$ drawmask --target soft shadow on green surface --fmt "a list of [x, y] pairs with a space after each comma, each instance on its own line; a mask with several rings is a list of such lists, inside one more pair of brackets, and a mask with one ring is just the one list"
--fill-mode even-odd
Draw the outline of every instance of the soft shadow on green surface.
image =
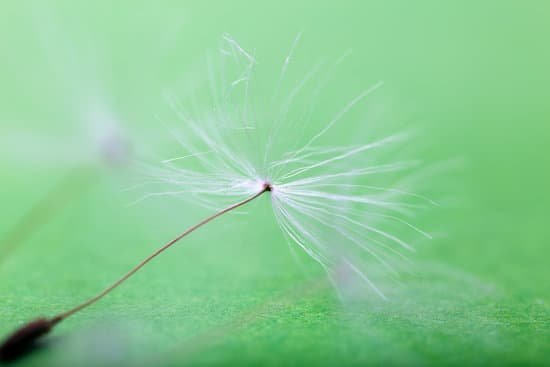
[[[139, 137], [136, 149], [174, 155], [178, 148], [153, 117], [162, 107], [162, 88], [178, 84], [206, 51], [215, 48], [222, 32], [228, 32], [254, 50], [268, 72], [277, 68], [297, 32], [305, 31], [296, 59], [295, 77], [323, 57], [337, 58], [351, 48], [354, 52], [336, 76], [316, 114], [320, 121], [364, 87], [382, 78], [387, 84], [377, 102], [389, 124], [418, 130], [423, 150], [419, 153], [425, 161], [438, 163], [458, 159], [464, 163], [434, 177], [423, 192], [442, 200], [444, 205], [418, 220], [421, 226], [437, 232], [436, 240], [417, 247], [415, 275], [404, 275], [400, 289], [388, 302], [359, 300], [341, 303], [319, 269], [302, 254], [297, 263], [273, 221], [266, 199], [253, 204], [246, 212], [212, 224], [157, 260], [117, 292], [60, 327], [44, 347], [14, 366], [68, 365], [205, 365], [209, 364], [322, 365], [548, 365], [550, 281], [548, 266], [550, 230], [548, 220], [550, 175], [545, 167], [550, 131], [548, 54], [547, 44], [549, 8], [541, 3], [360, 2], [258, 4], [243, 2], [209, 5], [168, 1], [150, 5], [101, 1], [87, 6], [60, 1], [49, 9], [61, 22], [68, 39], [80, 40], [77, 49], [95, 49], [106, 70], [99, 74], [113, 104], [127, 119], [126, 128]], [[137, 195], [121, 190], [135, 183], [131, 170], [96, 168], [99, 180], [67, 203], [32, 237], [0, 264], [0, 335], [28, 319], [66, 309], [102, 288], [156, 247], [208, 213], [180, 201], [155, 200], [128, 207]], [[0, 51], [7, 57], [0, 64], [0, 134], [23, 128], [56, 136], [60, 128], [74, 125], [66, 100], [71, 92], [48, 67], [30, 28], [32, 3], [3, 5]], [[0, 150], [0, 233], [4, 233], [70, 171], [72, 165], [57, 161], [36, 163]], [[357, 133], [341, 128], [335, 141]]]

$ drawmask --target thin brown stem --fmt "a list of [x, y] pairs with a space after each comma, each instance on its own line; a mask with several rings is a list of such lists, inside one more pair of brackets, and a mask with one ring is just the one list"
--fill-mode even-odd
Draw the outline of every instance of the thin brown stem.
[[230, 206], [203, 220], [185, 231], [158, 249], [143, 260], [118, 280], [95, 296], [73, 308], [51, 319], [52, 324], [56, 324], [65, 319], [98, 301], [118, 287], [153, 259], [179, 241], [191, 233], [215, 219], [254, 200], [266, 192], [271, 190], [271, 185], [266, 184], [261, 191], [246, 199]]
[[73, 308], [52, 318], [37, 318], [17, 329], [0, 344], [0, 361], [10, 361], [18, 358], [32, 348], [36, 341], [48, 334], [57, 324], [65, 319], [100, 300], [119, 286], [154, 258], [169, 248], [184, 237], [213, 220], [252, 201], [272, 189], [271, 184], [266, 183], [261, 191], [242, 201], [236, 203], [206, 218], [197, 224], [191, 227], [161, 247], [143, 260], [117, 281], [98, 294]]

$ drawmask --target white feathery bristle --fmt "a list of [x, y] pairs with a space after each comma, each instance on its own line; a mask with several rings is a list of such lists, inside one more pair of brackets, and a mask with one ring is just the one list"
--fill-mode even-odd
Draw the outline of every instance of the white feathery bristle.
[[[154, 181], [170, 184], [173, 190], [150, 193], [143, 198], [155, 196], [177, 196], [210, 208], [218, 209], [228, 204], [263, 191], [269, 184], [272, 208], [277, 222], [287, 240], [297, 245], [322, 266], [337, 284], [340, 273], [353, 274], [379, 296], [386, 298], [377, 280], [398, 275], [398, 263], [407, 261], [407, 253], [413, 252], [413, 245], [401, 238], [404, 229], [429, 238], [428, 234], [408, 221], [417, 208], [434, 203], [423, 196], [408, 191], [396, 173], [414, 168], [418, 162], [406, 161], [384, 163], [379, 160], [406, 138], [401, 134], [353, 145], [327, 146], [322, 144], [336, 127], [346, 119], [350, 111], [359, 107], [382, 83], [376, 83], [355, 96], [316, 130], [310, 124], [312, 103], [299, 114], [304, 120], [296, 118], [296, 98], [303, 95], [320, 69], [314, 68], [301, 80], [297, 81], [287, 94], [282, 95], [285, 76], [290, 66], [299, 36], [284, 61], [272, 98], [263, 102], [252, 93], [254, 71], [258, 63], [254, 52], [248, 51], [228, 35], [224, 35], [220, 50], [222, 61], [219, 68], [210, 69], [210, 105], [206, 108], [183, 102], [170, 95], [166, 99], [184, 130], [173, 134], [183, 149], [181, 156], [164, 160], [161, 166], [147, 167]], [[312, 98], [316, 98], [318, 90], [314, 90]], [[318, 88], [325, 84], [323, 79]]]

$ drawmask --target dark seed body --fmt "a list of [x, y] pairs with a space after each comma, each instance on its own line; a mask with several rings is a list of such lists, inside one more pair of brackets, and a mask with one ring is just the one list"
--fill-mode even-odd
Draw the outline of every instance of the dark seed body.
[[0, 346], [0, 361], [7, 361], [15, 359], [23, 354], [32, 347], [35, 342], [43, 336], [50, 332], [53, 327], [57, 322], [57, 320], [56, 320], [42, 318], [31, 321], [11, 334]]

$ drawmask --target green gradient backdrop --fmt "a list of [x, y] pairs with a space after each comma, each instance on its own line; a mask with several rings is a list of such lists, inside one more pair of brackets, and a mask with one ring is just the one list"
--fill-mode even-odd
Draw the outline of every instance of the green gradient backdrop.
[[[50, 6], [13, 2], [0, 5], [0, 133], [6, 136], [22, 127], [52, 136], [71, 123], [69, 98], [79, 86], [67, 87], [63, 77], [50, 72], [65, 57], [53, 50], [54, 58], [48, 60], [36, 41], [36, 17], [50, 13], [67, 41], [77, 42], [77, 50], [93, 50], [84, 57], [99, 59], [106, 68], [91, 76], [76, 75], [86, 81], [99, 76], [108, 96], [127, 119], [126, 127], [142, 136], [139, 149], [166, 152], [167, 132], [158, 130], [153, 115], [162, 108], [161, 91], [195, 68], [202, 54], [218, 45], [221, 33], [228, 32], [251, 49], [273, 72], [298, 32], [304, 32], [296, 63], [303, 69], [324, 57], [335, 58], [351, 48], [353, 53], [325, 95], [337, 107], [374, 80], [385, 80], [383, 98], [391, 119], [419, 130], [425, 147], [420, 154], [429, 162], [461, 160], [459, 168], [448, 170], [424, 192], [449, 199], [447, 209], [423, 219], [425, 226], [446, 234], [418, 251], [416, 262], [429, 265], [423, 280], [412, 285], [409, 297], [344, 313], [316, 267], [303, 257], [306, 271], [294, 260], [272, 220], [265, 198], [250, 208], [253, 220], [238, 216], [214, 224], [158, 260], [114, 295], [61, 326], [46, 348], [24, 360], [19, 365], [72, 364], [83, 359], [91, 365], [115, 363], [202, 364], [217, 363], [290, 365], [391, 364], [523, 364], [547, 364], [549, 358], [550, 246], [549, 208], [550, 66], [550, 7], [546, 1], [348, 1], [208, 2], [161, 1], [157, 2], [99, 1], [90, 4], [52, 1]], [[125, 205], [136, 197], [119, 190], [132, 181], [123, 170], [115, 173], [102, 170], [97, 181], [76, 195], [41, 230], [0, 264], [0, 334], [34, 315], [50, 314], [71, 306], [108, 283], [147, 252], [202, 216], [184, 203], [149, 202], [133, 208]], [[70, 170], [65, 163], [45, 164], [10, 154], [6, 146], [0, 152], [0, 233], [4, 233], [35, 203], [54, 187]], [[323, 106], [314, 116], [325, 117], [332, 106]], [[355, 131], [338, 131], [344, 137]]]

